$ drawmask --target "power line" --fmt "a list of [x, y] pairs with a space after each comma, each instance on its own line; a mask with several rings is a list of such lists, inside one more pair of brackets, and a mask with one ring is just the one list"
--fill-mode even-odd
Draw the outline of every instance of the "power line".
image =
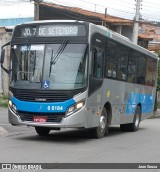
[[[101, 6], [101, 7], [107, 7], [103, 5], [97, 4], [98, 3], [88, 2], [83, 0], [78, 0], [82, 2], [88, 3], [93, 5]], [[123, 7], [129, 8], [129, 9], [135, 9], [124, 5], [124, 4]], [[112, 4], [116, 4], [113, 1]], [[110, 8], [109, 6], [108, 8]], [[124, 2], [124, 1], [123, 2]], [[117, 3], [116, 3], [117, 4]], [[122, 6], [122, 5], [121, 6]]]
[[17, 0], [11, 1], [13, 0], [8, 0], [6, 1], [0, 1], [0, 6], [14, 6], [18, 4], [27, 3], [31, 2], [28, 0]]
[[[103, 7], [105, 9], [106, 8], [118, 11], [123, 13], [132, 14], [136, 14], [134, 13], [125, 11], [114, 8], [109, 7], [97, 4], [89, 2], [84, 1], [89, 4], [90, 4], [94, 5], [92, 4]], [[63, 4], [65, 4], [64, 2], [55, 0], [53, 1]], [[69, 3], [66, 4], [68, 5], [73, 5], [77, 6], [77, 4], [74, 4], [69, 2]], [[83, 0], [79, 0], [81, 1]], [[92, 11], [93, 11], [93, 10], [92, 9]]]
[[149, 15], [151, 14], [147, 12], [152, 12], [152, 14], [154, 10], [154, 12], [160, 9], [156, 6], [148, 5], [144, 4], [145, 3], [154, 4], [155, 5], [155, 3], [150, 3], [145, 1], [141, 1], [143, 2], [142, 7], [143, 16], [142, 14], [143, 18], [147, 18], [146, 17], [151, 19], [154, 20], [160, 20], [160, 17], [159, 19], [156, 15], [156, 17], [152, 15]]
[[[83, 0], [81, 0], [79, 1], [85, 2], [91, 4], [92, 4], [103, 7], [104, 8], [114, 9], [114, 10], [125, 12], [121, 10], [119, 10], [119, 7], [118, 9], [107, 6], [102, 5], [95, 3], [88, 2]], [[135, 9], [124, 5], [119, 5], [130, 9], [134, 9], [133, 10]], [[112, 4], [115, 4], [113, 1]], [[116, 4], [117, 4], [117, 3], [116, 2]]]
[[158, 3], [149, 2], [145, 1], [141, 1], [148, 4], [159, 5], [160, 7], [160, 4]]
[[[54, 3], [68, 6], [77, 7], [80, 9], [80, 8], [92, 11], [95, 11], [95, 5], [96, 7], [96, 12], [99, 11], [100, 13], [104, 13], [103, 10], [104, 9], [100, 10], [99, 7], [102, 8], [106, 9], [104, 8], [106, 8], [110, 10], [113, 10], [109, 12], [111, 13], [110, 14], [114, 16], [117, 17], [124, 16], [121, 18], [126, 18], [126, 15], [124, 14], [129, 14], [128, 17], [131, 21], [131, 17], [133, 20], [133, 16], [136, 14], [134, 12], [121, 10], [116, 8], [108, 7], [100, 4], [96, 4], [92, 2], [88, 2], [84, 0], [79, 0], [80, 2], [90, 4], [93, 6], [91, 8], [88, 4], [87, 9], [86, 6], [84, 7], [84, 4], [76, 4], [72, 2], [64, 2], [64, 1], [62, 2], [61, 0], [53, 0], [52, 3], [53, 3], [53, 1], [55, 2]], [[158, 18], [154, 16], [150, 16], [150, 18], [158, 20], [160, 20], [160, 18]], [[147, 15], [142, 13], [143, 18], [147, 17], [148, 19]], [[115, 11], [119, 13], [120, 14], [118, 14], [115, 16], [115, 13], [113, 11]], [[144, 8], [143, 7], [142, 12], [147, 10]], [[124, 2], [126, 1], [120, 0], [118, 1]], [[45, 0], [45, 2], [48, 2], [48, 0]], [[129, 3], [127, 3], [133, 5], [135, 4]], [[145, 5], [142, 6], [146, 7]], [[81, 7], [82, 5], [83, 7]], [[150, 11], [149, 9], [148, 11]], [[149, 13], [148, 15], [150, 15]]]
[[153, 19], [160, 20], [160, 18], [158, 18], [155, 16], [148, 15], [144, 14], [143, 17], [149, 18]]
[[135, 2], [134, 4], [127, 1], [119, 0], [120, 1], [126, 3], [126, 4], [135, 5]]

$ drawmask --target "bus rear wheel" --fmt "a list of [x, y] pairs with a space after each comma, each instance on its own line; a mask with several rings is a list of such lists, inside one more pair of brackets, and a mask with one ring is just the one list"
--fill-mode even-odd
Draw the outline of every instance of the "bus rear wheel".
[[42, 127], [35, 127], [35, 129], [38, 135], [43, 136], [47, 136], [49, 134], [50, 130], [50, 128]]
[[141, 120], [141, 107], [139, 106], [138, 105], [135, 111], [133, 122], [134, 123], [125, 124], [121, 124], [120, 127], [121, 131], [129, 131], [134, 132], [138, 130], [139, 129], [139, 125]]
[[108, 124], [107, 120], [108, 114], [106, 108], [103, 108], [102, 112], [100, 117], [99, 126], [96, 127], [92, 129], [91, 130], [93, 137], [98, 139], [104, 137], [106, 133], [107, 135], [108, 133]]

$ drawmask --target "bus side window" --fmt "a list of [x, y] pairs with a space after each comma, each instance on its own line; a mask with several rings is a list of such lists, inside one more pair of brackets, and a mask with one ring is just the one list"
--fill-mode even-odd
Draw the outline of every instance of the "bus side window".
[[118, 44], [118, 53], [117, 57], [118, 55], [117, 68], [117, 79], [122, 80], [126, 80], [127, 78], [127, 65], [128, 59], [129, 49], [120, 44]]
[[102, 50], [98, 49], [95, 49], [94, 47], [93, 52], [93, 77], [98, 79], [102, 79], [103, 77], [103, 62], [104, 52]]
[[106, 53], [105, 66], [105, 76], [106, 78], [110, 77], [108, 78], [116, 79], [117, 77], [117, 45], [115, 41], [111, 40], [109, 40], [107, 39], [106, 49]]
[[156, 72], [156, 61], [148, 57], [147, 58], [147, 63], [146, 72], [145, 85], [152, 86], [156, 85], [155, 84]]
[[127, 78], [128, 82], [132, 82], [135, 83], [136, 81], [136, 77], [137, 65], [137, 61], [138, 55], [137, 51], [133, 50], [131, 50], [128, 63], [128, 80]]
[[140, 54], [139, 58], [137, 60], [137, 83], [139, 84], [143, 84], [144, 85], [145, 84], [146, 70], [146, 59], [144, 55], [142, 54]]

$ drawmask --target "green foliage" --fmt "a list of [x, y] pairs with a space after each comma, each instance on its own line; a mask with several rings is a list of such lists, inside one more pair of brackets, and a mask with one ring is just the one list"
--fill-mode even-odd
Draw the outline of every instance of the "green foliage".
[[154, 111], [157, 111], [158, 107], [157, 95], [157, 91], [156, 93], [155, 102], [154, 107]]
[[8, 96], [6, 95], [2, 95], [0, 98], [0, 106], [3, 107], [8, 107]]
[[[160, 91], [160, 61], [159, 59], [158, 66], [158, 71], [157, 84], [157, 91]], [[157, 53], [160, 58], [160, 51], [157, 52]]]

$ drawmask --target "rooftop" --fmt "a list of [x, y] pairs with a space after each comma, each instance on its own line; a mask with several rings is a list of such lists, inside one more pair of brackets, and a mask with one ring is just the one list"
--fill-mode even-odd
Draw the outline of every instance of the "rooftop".
[[[58, 9], [62, 12], [64, 13], [65, 12], [69, 12], [70, 16], [67, 16], [74, 19], [79, 19], [79, 20], [83, 19], [87, 20], [87, 16], [90, 22], [91, 18], [96, 21], [96, 20], [99, 21], [109, 23], [113, 25], [133, 25], [133, 21], [131, 20], [121, 18], [117, 17], [111, 16], [107, 14], [106, 15], [104, 14], [99, 13], [90, 11], [75, 7], [71, 7], [59, 5], [52, 3], [48, 3], [44, 2], [40, 4], [40, 7], [49, 7], [53, 8]], [[75, 13], [77, 14], [79, 15], [75, 15]], [[68, 15], [67, 13], [66, 16]], [[85, 15], [85, 19], [84, 17]]]

